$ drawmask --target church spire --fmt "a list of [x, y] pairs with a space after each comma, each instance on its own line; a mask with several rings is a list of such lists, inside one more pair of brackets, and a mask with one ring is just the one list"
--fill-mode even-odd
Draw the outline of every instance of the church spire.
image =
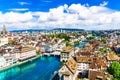
[[1, 34], [5, 36], [7, 33], [7, 31], [5, 26], [4, 24], [1, 32]]

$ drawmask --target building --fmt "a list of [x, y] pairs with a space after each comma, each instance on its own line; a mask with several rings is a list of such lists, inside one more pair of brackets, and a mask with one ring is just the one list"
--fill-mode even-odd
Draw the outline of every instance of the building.
[[77, 69], [78, 66], [76, 61], [71, 57], [66, 64], [65, 64], [60, 68], [58, 72], [60, 79], [58, 80], [74, 80], [74, 79]]
[[35, 49], [33, 47], [27, 46], [26, 47], [22, 47], [21, 49], [16, 56], [17, 56], [19, 61], [23, 61], [34, 57], [37, 55]]
[[108, 53], [106, 57], [107, 61], [107, 65], [109, 66], [113, 61], [119, 61], [120, 57], [119, 59], [118, 55], [115, 54], [117, 53], [112, 52], [110, 53]]
[[89, 73], [89, 80], [113, 80], [111, 76], [109, 76], [111, 75], [103, 71], [90, 70]]
[[80, 50], [77, 52], [77, 56], [85, 56], [89, 57], [94, 56], [95, 53], [93, 52], [91, 52], [87, 50]]
[[77, 60], [76, 58], [78, 65], [78, 66], [77, 70], [81, 73], [83, 74], [81, 75], [86, 75], [89, 69], [90, 60], [89, 57], [87, 57], [79, 56], [78, 58], [77, 56]]
[[6, 53], [8, 54], [4, 54], [3, 56], [6, 62], [4, 66], [8, 66], [13, 64], [13, 59], [11, 55], [12, 54]]
[[41, 51], [46, 53], [50, 53], [53, 52], [53, 47], [50, 45], [42, 45], [41, 47]]
[[72, 47], [70, 46], [67, 46], [63, 47], [63, 48], [60, 55], [60, 61], [66, 62], [66, 60], [67, 62], [69, 58], [74, 55], [74, 51]]
[[7, 44], [8, 44], [8, 38], [6, 37], [0, 37], [0, 46]]
[[4, 24], [1, 32], [1, 35], [6, 36], [7, 35], [7, 31], [5, 26]]
[[1, 32], [0, 35], [0, 46], [4, 45], [8, 43], [8, 40], [7, 33], [5, 25], [4, 24]]
[[107, 65], [106, 64], [105, 59], [102, 59], [98, 57], [92, 57], [91, 59], [90, 57], [91, 63], [89, 66], [89, 70], [106, 70], [107, 69]]
[[6, 62], [5, 58], [1, 56], [0, 59], [0, 68], [3, 68], [5, 66]]

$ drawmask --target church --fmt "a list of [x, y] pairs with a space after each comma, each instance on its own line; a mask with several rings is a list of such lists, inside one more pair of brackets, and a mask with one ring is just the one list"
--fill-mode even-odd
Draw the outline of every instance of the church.
[[8, 43], [7, 31], [5, 25], [3, 25], [2, 30], [0, 33], [0, 46], [4, 45]]

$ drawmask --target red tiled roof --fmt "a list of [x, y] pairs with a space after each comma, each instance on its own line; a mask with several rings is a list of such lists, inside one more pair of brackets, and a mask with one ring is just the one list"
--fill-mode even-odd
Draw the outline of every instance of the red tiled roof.
[[76, 71], [78, 66], [76, 61], [72, 58], [70, 58], [66, 64], [66, 65], [73, 74], [75, 74]]
[[108, 54], [106, 58], [107, 58], [108, 62], [110, 60], [119, 60], [120, 59], [116, 54], [111, 52], [111, 53]]
[[81, 56], [77, 57], [77, 62], [84, 62], [89, 63], [90, 62], [90, 58]]
[[111, 78], [110, 74], [107, 73], [102, 71], [94, 71], [90, 70], [89, 73], [89, 79], [92, 80], [97, 80], [98, 79], [103, 80], [107, 80], [109, 78], [111, 80]]
[[69, 46], [65, 46], [62, 51], [63, 52], [70, 52], [74, 49], [73, 48]]

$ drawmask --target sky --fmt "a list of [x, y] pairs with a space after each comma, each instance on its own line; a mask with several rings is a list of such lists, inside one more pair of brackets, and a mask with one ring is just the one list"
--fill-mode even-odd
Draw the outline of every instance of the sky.
[[28, 29], [44, 29], [61, 28], [75, 28], [89, 30], [97, 30], [116, 29], [120, 29], [120, 0], [0, 0], [0, 30], [1, 30], [3, 25], [6, 25], [7, 30], [11, 30]]

